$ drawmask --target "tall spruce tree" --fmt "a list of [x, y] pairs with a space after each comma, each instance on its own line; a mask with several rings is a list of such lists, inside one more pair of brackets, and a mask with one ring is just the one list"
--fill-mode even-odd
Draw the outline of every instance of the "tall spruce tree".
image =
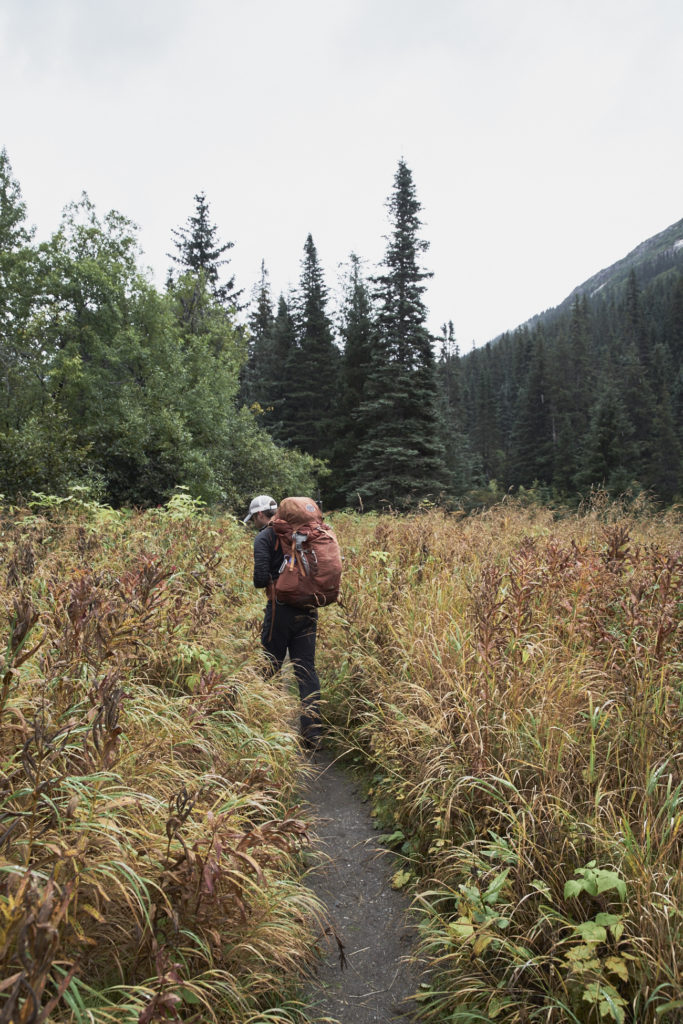
[[648, 467], [647, 482], [658, 498], [670, 503], [674, 498], [681, 481], [681, 446], [677, 437], [670, 382], [675, 379], [673, 363], [666, 347], [660, 343], [653, 350], [651, 362], [654, 376], [656, 401], [652, 427], [652, 455]]
[[344, 285], [340, 321], [340, 334], [343, 345], [341, 362], [337, 425], [330, 459], [333, 471], [331, 485], [335, 486], [328, 499], [334, 504], [344, 504], [351, 480], [351, 465], [361, 439], [356, 413], [362, 403], [365, 384], [372, 362], [372, 334], [374, 325], [371, 295], [362, 271], [361, 259], [352, 252]]
[[471, 352], [464, 361], [464, 375], [466, 391], [467, 431], [470, 442], [479, 461], [483, 480], [499, 479], [502, 466], [499, 399], [494, 382], [495, 358], [492, 343], [487, 343], [484, 347]]
[[327, 312], [328, 294], [313, 238], [309, 233], [305, 242], [299, 287], [294, 299], [293, 313], [296, 331], [296, 344], [289, 351], [285, 365], [278, 370], [285, 384], [281, 413], [282, 437], [286, 444], [320, 458], [328, 458], [330, 453], [330, 439], [334, 431], [338, 389], [338, 376], [340, 353], [334, 342], [332, 324]]
[[625, 405], [613, 382], [607, 381], [593, 408], [589, 427], [583, 442], [582, 458], [575, 482], [578, 489], [585, 492], [592, 486], [601, 486], [616, 496], [626, 491], [632, 483], [630, 468], [634, 465], [634, 430]]
[[295, 323], [288, 300], [281, 293], [272, 326], [263, 340], [263, 344], [259, 347], [258, 360], [254, 366], [258, 379], [257, 399], [263, 410], [263, 424], [276, 442], [282, 446], [286, 443], [289, 435], [288, 418], [288, 390], [287, 369], [290, 364], [290, 354], [296, 349], [297, 343]]
[[454, 494], [461, 495], [471, 488], [478, 477], [478, 461], [473, 454], [465, 428], [466, 413], [463, 392], [462, 370], [458, 346], [456, 342], [453, 321], [442, 325], [442, 341], [437, 367], [437, 378], [439, 386], [439, 406], [442, 423], [442, 433], [445, 443], [445, 462], [450, 475]]
[[519, 393], [516, 415], [511, 434], [511, 454], [509, 468], [510, 482], [516, 486], [528, 487], [535, 481], [545, 484], [551, 484], [553, 473], [553, 419], [551, 391], [547, 377], [545, 347], [542, 329], [537, 329], [533, 335], [528, 372]]
[[639, 284], [635, 270], [631, 268], [626, 285], [626, 290], [624, 316], [625, 325], [624, 330], [624, 336], [626, 344], [633, 344], [636, 349], [640, 361], [645, 369], [649, 363], [649, 349], [644, 322]]
[[394, 180], [394, 189], [387, 202], [392, 229], [388, 238], [382, 273], [374, 278], [377, 318], [373, 338], [372, 360], [358, 414], [361, 441], [353, 465], [349, 501], [359, 495], [365, 507], [378, 507], [385, 503], [397, 508], [412, 507], [422, 500], [442, 496], [448, 487], [437, 413], [437, 388], [432, 338], [425, 325], [426, 309], [423, 300], [426, 280], [433, 275], [421, 267], [420, 260], [429, 243], [419, 238], [421, 205], [417, 199], [411, 171], [401, 158]]
[[626, 407], [633, 430], [632, 452], [627, 467], [633, 479], [647, 487], [653, 484], [650, 472], [655, 454], [656, 444], [653, 433], [656, 405], [651, 376], [651, 363], [648, 334], [642, 310], [640, 290], [635, 271], [631, 270], [627, 280], [625, 297], [621, 311], [620, 324], [616, 333], [617, 347], [613, 369], [614, 375], [619, 387], [620, 396]]
[[592, 398], [594, 368], [591, 364], [589, 354], [590, 330], [590, 318], [586, 296], [577, 293], [572, 304], [570, 318], [558, 327], [554, 358], [550, 348], [547, 368], [554, 398], [552, 413], [554, 459], [553, 474], [553, 484], [558, 494], [567, 495], [573, 490], [573, 478], [578, 470], [579, 447], [577, 441], [585, 434], [588, 424]]
[[[167, 255], [181, 269], [181, 273], [189, 272], [197, 276], [203, 276], [208, 291], [219, 304], [227, 309], [235, 310], [239, 309], [238, 303], [243, 291], [235, 289], [235, 278], [233, 274], [228, 280], [221, 283], [221, 269], [230, 262], [223, 255], [235, 246], [233, 242], [219, 243], [217, 226], [211, 222], [209, 207], [205, 194], [202, 192], [194, 195], [195, 213], [189, 217], [186, 226], [172, 230], [176, 252]], [[173, 274], [169, 273], [169, 284], [173, 279]]]
[[249, 335], [248, 342], [248, 358], [242, 373], [240, 391], [240, 403], [250, 405], [257, 403], [264, 407], [267, 398], [265, 391], [269, 378], [269, 365], [271, 361], [271, 335], [275, 319], [274, 314], [268, 272], [262, 259], [260, 278], [253, 291], [248, 318]]
[[667, 331], [673, 363], [678, 369], [673, 375], [671, 386], [671, 393], [672, 409], [680, 447], [683, 451], [683, 275], [673, 290], [671, 306], [668, 314]]

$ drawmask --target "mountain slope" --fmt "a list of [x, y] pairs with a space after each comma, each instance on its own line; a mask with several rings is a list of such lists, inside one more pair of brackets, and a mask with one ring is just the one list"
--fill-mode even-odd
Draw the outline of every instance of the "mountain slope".
[[589, 299], [599, 297], [609, 299], [620, 293], [631, 272], [635, 271], [641, 289], [661, 275], [674, 269], [683, 272], [683, 219], [643, 242], [623, 258], [612, 265], [603, 269], [573, 289], [560, 304], [534, 316], [522, 326], [534, 326], [541, 322], [553, 320], [571, 307], [576, 297], [585, 296]]

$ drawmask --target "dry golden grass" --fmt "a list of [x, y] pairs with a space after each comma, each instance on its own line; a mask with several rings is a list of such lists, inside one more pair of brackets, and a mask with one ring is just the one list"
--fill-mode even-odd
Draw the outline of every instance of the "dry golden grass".
[[346, 558], [343, 615], [327, 620], [321, 648], [327, 651], [328, 716], [342, 742], [353, 747], [372, 772], [370, 791], [377, 811], [407, 859], [400, 881], [413, 877], [423, 912], [423, 951], [435, 969], [433, 989], [422, 994], [421, 1016], [432, 1021], [673, 1021], [683, 1019], [683, 982], [680, 959], [683, 925], [683, 661], [680, 642], [683, 599], [683, 550], [679, 516], [629, 512], [597, 503], [584, 514], [557, 518], [549, 511], [504, 505], [464, 520], [435, 511], [407, 517], [336, 517], [335, 524]]
[[293, 705], [282, 689], [264, 681], [252, 626], [259, 612], [251, 586], [250, 541], [232, 520], [212, 521], [183, 498], [147, 514], [121, 513], [77, 503], [75, 508], [45, 498], [37, 509], [6, 511], [0, 525], [0, 621], [8, 644], [0, 662], [0, 1013], [2, 1024], [53, 1021], [151, 1022], [164, 1020], [293, 1021], [302, 1019], [302, 1009], [290, 996], [311, 957], [318, 906], [299, 880], [307, 829], [296, 808], [297, 741], [289, 726]]
[[[411, 516], [333, 517], [346, 559], [343, 606], [320, 615], [320, 668], [331, 728], [369, 770], [369, 791], [379, 818], [405, 863], [395, 884], [412, 883], [422, 916], [422, 955], [430, 962], [430, 984], [416, 1004], [424, 1021], [580, 1022], [683, 1021], [680, 951], [683, 934], [683, 701], [681, 529], [676, 513], [657, 516], [596, 504], [579, 516], [505, 504], [469, 519], [433, 511]], [[258, 650], [260, 600], [251, 587], [251, 539], [232, 521], [211, 519], [182, 497], [146, 515], [43, 500], [34, 510], [5, 511], [0, 526], [0, 624], [6, 639], [0, 681], [0, 1022], [84, 1021], [150, 1024], [161, 1019], [292, 1022], [305, 1016], [291, 995], [311, 953], [317, 905], [297, 880], [308, 827], [296, 808], [297, 743], [289, 724], [296, 707], [281, 686], [264, 681]]]

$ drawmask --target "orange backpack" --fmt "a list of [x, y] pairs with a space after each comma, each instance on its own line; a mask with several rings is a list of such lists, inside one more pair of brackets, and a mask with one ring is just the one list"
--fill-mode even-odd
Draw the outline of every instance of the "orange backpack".
[[284, 560], [275, 584], [275, 596], [280, 602], [298, 607], [320, 607], [336, 602], [339, 595], [342, 566], [340, 549], [333, 531], [323, 520], [322, 513], [314, 500], [304, 497], [288, 497], [280, 502], [277, 514], [270, 522], [283, 550]]

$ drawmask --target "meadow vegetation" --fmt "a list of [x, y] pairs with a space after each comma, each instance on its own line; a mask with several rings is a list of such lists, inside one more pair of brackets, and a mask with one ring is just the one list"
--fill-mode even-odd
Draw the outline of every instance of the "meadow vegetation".
[[143, 513], [117, 512], [73, 498], [66, 501], [38, 496], [30, 508], [4, 511], [0, 532], [0, 617], [5, 651], [0, 657], [0, 1020], [5, 1024], [74, 1021], [151, 1023], [156, 1021], [287, 1022], [303, 1019], [294, 994], [315, 938], [318, 906], [301, 881], [301, 852], [308, 839], [308, 825], [297, 813], [294, 785], [299, 758], [288, 695], [263, 679], [254, 630], [258, 609], [251, 584], [250, 545], [233, 519], [211, 520], [182, 492], [163, 507]]
[[433, 510], [410, 516], [340, 516], [334, 521], [347, 558], [343, 616], [329, 620], [322, 638], [328, 694], [327, 715], [337, 736], [370, 775], [367, 789], [386, 843], [404, 858], [393, 884], [413, 888], [421, 914], [421, 953], [429, 972], [418, 999], [420, 1021], [433, 1022], [497, 1021], [507, 1024], [683, 1021], [683, 661], [680, 644], [683, 603], [683, 549], [678, 515], [624, 509], [597, 499], [579, 514], [560, 517], [544, 509], [503, 504], [467, 519]]
[[[345, 554], [344, 604], [320, 614], [319, 659], [330, 742], [347, 751], [362, 773], [384, 843], [400, 857], [393, 884], [413, 892], [420, 922], [419, 955], [428, 969], [415, 1006], [422, 1022], [675, 1024], [683, 1019], [683, 666], [681, 632], [683, 546], [677, 511], [658, 514], [597, 501], [576, 515], [505, 503], [467, 517], [431, 509], [404, 516], [337, 514], [331, 518]], [[310, 824], [297, 804], [296, 707], [285, 687], [264, 680], [258, 642], [261, 600], [251, 587], [251, 537], [230, 517], [211, 517], [181, 491], [163, 507], [142, 513], [38, 495], [29, 507], [2, 511], [0, 534], [0, 861], [0, 1023], [153, 1024], [157, 1021], [290, 1022], [306, 1020], [296, 987], [314, 955], [322, 911], [301, 879]]]

